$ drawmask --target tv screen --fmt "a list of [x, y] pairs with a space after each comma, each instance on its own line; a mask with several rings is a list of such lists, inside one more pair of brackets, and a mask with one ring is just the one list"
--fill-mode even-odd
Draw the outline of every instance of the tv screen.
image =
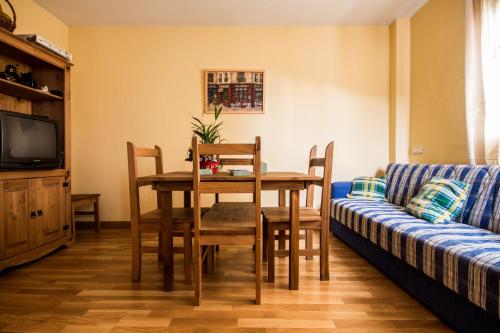
[[4, 146], [6, 155], [14, 159], [18, 158], [21, 159], [25, 158], [32, 159], [53, 159], [57, 158], [57, 139], [55, 123], [34, 119], [25, 118], [13, 116], [7, 116], [4, 137], [3, 141], [6, 146]]

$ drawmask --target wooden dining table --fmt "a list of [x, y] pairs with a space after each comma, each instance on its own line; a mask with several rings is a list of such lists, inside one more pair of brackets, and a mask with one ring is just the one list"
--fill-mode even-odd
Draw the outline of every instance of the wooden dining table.
[[[172, 211], [173, 205], [172, 196], [172, 192], [179, 191], [184, 192], [184, 207], [191, 207], [191, 192], [193, 189], [193, 176], [191, 171], [179, 171], [141, 177], [138, 180], [138, 184], [151, 184], [160, 196], [160, 206], [162, 210], [162, 234], [163, 244], [162, 248], [163, 260], [163, 291], [172, 291], [174, 286], [173, 230]], [[289, 290], [295, 290], [299, 289], [299, 220], [300, 190], [304, 190], [310, 184], [321, 184], [322, 178], [318, 176], [312, 176], [307, 174], [294, 172], [268, 172], [261, 175], [261, 186], [262, 190], [274, 191], [280, 191], [280, 204], [284, 204], [283, 195], [285, 191], [289, 191], [290, 222], [289, 259]], [[241, 181], [241, 176], [231, 176], [226, 172], [220, 172], [213, 175], [205, 175], [201, 176], [201, 180], [210, 178], [211, 181], [229, 181], [233, 180], [237, 177]]]

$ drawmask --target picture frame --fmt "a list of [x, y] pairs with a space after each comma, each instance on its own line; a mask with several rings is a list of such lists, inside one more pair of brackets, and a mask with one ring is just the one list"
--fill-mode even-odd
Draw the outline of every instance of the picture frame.
[[206, 69], [204, 72], [204, 90], [205, 98], [204, 113], [214, 113], [216, 107], [222, 107], [222, 113], [227, 114], [263, 114], [265, 109], [265, 74], [263, 70], [224, 69]]

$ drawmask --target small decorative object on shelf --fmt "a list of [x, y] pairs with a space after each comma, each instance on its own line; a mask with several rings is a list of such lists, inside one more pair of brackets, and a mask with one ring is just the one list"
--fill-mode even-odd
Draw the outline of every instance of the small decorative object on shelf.
[[4, 72], [0, 72], [0, 78], [9, 81], [24, 85], [32, 88], [36, 88], [36, 82], [33, 78], [33, 76], [32, 72], [20, 73], [19, 74], [18, 69], [15, 65], [9, 64], [5, 66]]
[[25, 85], [32, 88], [36, 88], [36, 82], [33, 78], [33, 76], [32, 72], [25, 72], [27, 73], [22, 73], [20, 74], [21, 80], [21, 84]]
[[19, 34], [17, 36], [37, 45], [42, 47], [70, 61], [72, 60], [72, 54], [68, 51], [60, 47], [54, 43], [48, 40], [42, 36], [37, 34]]
[[16, 82], [17, 83], [21, 83], [21, 77], [19, 76], [17, 67], [11, 64], [9, 64], [5, 66], [4, 72], [0, 73], [0, 78], [10, 81]]
[[16, 26], [16, 13], [13, 6], [12, 5], [9, 0], [4, 0], [8, 5], [9, 6], [12, 13], [12, 18], [10, 18], [10, 16], [3, 12], [1, 5], [0, 8], [0, 27], [9, 31], [9, 32], [13, 32], [15, 30]]
[[49, 92], [54, 95], [61, 97], [63, 97], [63, 92], [61, 90], [55, 89], [51, 89]]
[[[203, 121], [196, 117], [192, 117], [193, 121], [192, 124], [193, 136], [198, 136], [201, 143], [210, 144], [219, 143], [223, 141], [220, 132], [223, 122], [217, 122], [220, 115], [222, 111], [222, 106], [215, 108], [214, 117], [214, 121], [207, 125]], [[222, 167], [216, 156], [210, 155], [206, 155], [200, 157], [200, 169], [210, 169], [215, 174]], [[188, 150], [188, 156], [185, 161], [192, 161], [193, 159], [192, 153], [193, 155], [192, 146]]]

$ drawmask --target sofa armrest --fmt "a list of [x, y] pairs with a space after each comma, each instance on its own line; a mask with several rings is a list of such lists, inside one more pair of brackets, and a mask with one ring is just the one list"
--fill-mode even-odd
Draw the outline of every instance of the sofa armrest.
[[334, 199], [347, 198], [347, 195], [351, 192], [352, 182], [348, 181], [345, 181], [341, 182], [333, 182], [331, 186], [331, 199]]

